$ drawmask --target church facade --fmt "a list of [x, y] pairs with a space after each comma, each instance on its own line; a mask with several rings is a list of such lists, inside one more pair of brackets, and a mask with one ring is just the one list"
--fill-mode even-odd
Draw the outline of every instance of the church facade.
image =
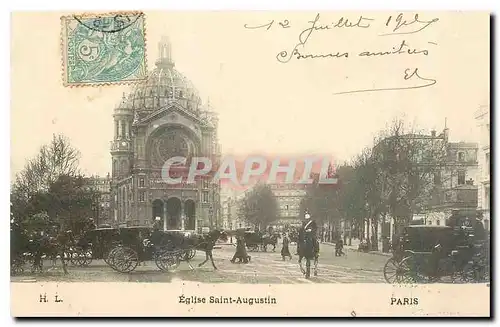
[[[201, 232], [203, 228], [217, 228], [220, 204], [220, 185], [209, 178], [197, 180], [191, 183], [186, 182], [191, 157], [209, 157], [216, 166], [220, 160], [220, 147], [217, 136], [218, 116], [208, 107], [204, 107], [197, 91], [190, 81], [177, 70], [171, 56], [171, 46], [164, 38], [159, 44], [159, 58], [155, 63], [156, 67], [149, 75], [147, 79], [136, 85], [128, 96], [124, 96], [114, 112], [114, 137], [111, 143], [112, 171], [111, 194], [111, 205], [115, 226], [150, 226], [157, 221], [166, 230], [187, 230]], [[170, 177], [177, 178], [182, 177], [183, 181], [176, 184], [167, 184], [162, 177], [162, 168], [168, 159], [177, 156], [188, 158], [185, 165], [173, 165], [170, 171]]]

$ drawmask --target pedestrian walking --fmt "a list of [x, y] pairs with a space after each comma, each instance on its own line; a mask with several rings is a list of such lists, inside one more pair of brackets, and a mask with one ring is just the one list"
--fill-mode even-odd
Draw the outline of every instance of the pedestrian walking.
[[283, 233], [283, 242], [282, 246], [281, 255], [284, 262], [286, 260], [284, 259], [288, 256], [290, 261], [292, 259], [292, 257], [289, 250], [289, 246], [290, 240], [287, 234], [285, 233]]
[[233, 257], [230, 261], [232, 262], [230, 263], [236, 263], [237, 258], [239, 263], [247, 263], [249, 262], [251, 257], [247, 254], [245, 241], [244, 239], [241, 235], [237, 235], [239, 236], [236, 236], [237, 242], [236, 249], [235, 253]]
[[341, 256], [345, 254], [343, 251], [344, 244], [342, 239], [343, 238], [339, 237], [335, 245], [335, 256]]

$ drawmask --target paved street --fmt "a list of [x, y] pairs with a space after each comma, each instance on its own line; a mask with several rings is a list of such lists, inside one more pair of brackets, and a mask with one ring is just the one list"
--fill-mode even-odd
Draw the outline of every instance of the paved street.
[[[41, 274], [27, 274], [11, 277], [12, 282], [57, 281], [94, 282], [169, 282], [173, 279], [192, 281], [216, 283], [220, 282], [231, 283], [261, 283], [265, 284], [284, 283], [374, 283], [384, 282], [382, 269], [388, 258], [380, 255], [348, 251], [347, 256], [339, 257], [334, 257], [334, 247], [323, 243], [321, 247], [319, 268], [317, 277], [311, 276], [311, 280], [306, 280], [303, 276], [298, 265], [296, 255], [292, 260], [282, 261], [279, 251], [281, 247], [277, 247], [276, 252], [249, 252], [252, 258], [251, 262], [247, 264], [233, 264], [229, 261], [234, 253], [236, 247], [229, 245], [223, 245], [214, 250], [214, 259], [218, 270], [214, 271], [209, 261], [201, 269], [196, 266], [205, 259], [204, 253], [198, 251], [196, 257], [192, 260], [193, 270], [183, 261], [174, 272], [160, 272], [154, 262], [147, 262], [145, 266], [140, 266], [133, 272], [129, 274], [116, 272], [101, 260], [95, 260], [89, 267], [79, 267], [69, 266], [69, 274], [64, 276], [60, 267]], [[291, 253], [295, 253], [295, 246], [291, 246]], [[47, 271], [50, 265], [48, 261], [45, 265]]]

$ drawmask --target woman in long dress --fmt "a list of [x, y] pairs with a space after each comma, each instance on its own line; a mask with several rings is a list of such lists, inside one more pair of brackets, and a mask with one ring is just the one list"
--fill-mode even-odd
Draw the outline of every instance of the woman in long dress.
[[232, 259], [230, 260], [232, 263], [236, 263], [235, 260], [238, 259], [239, 263], [248, 263], [250, 260], [250, 256], [247, 254], [245, 241], [243, 236], [239, 235], [238, 237], [237, 235], [237, 241], [236, 250], [234, 255]]
[[289, 258], [291, 261], [292, 257], [289, 250], [289, 245], [290, 241], [287, 234], [283, 234], [283, 243], [282, 247], [281, 254], [283, 261], [284, 261], [286, 257], [290, 257]]

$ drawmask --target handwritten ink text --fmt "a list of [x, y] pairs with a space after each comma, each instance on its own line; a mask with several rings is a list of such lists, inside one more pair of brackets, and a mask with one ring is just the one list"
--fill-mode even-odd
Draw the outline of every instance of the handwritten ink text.
[[414, 86], [398, 87], [383, 88], [367, 89], [363, 89], [359, 90], [349, 91], [334, 93], [336, 95], [344, 94], [359, 93], [366, 92], [389, 91], [404, 90], [417, 89], [422, 88], [429, 87], [437, 83], [437, 80], [430, 78], [425, 78], [419, 75], [418, 68], [411, 69], [407, 68], [404, 72], [403, 80], [407, 81], [412, 79], [415, 80], [425, 81], [428, 83]]

